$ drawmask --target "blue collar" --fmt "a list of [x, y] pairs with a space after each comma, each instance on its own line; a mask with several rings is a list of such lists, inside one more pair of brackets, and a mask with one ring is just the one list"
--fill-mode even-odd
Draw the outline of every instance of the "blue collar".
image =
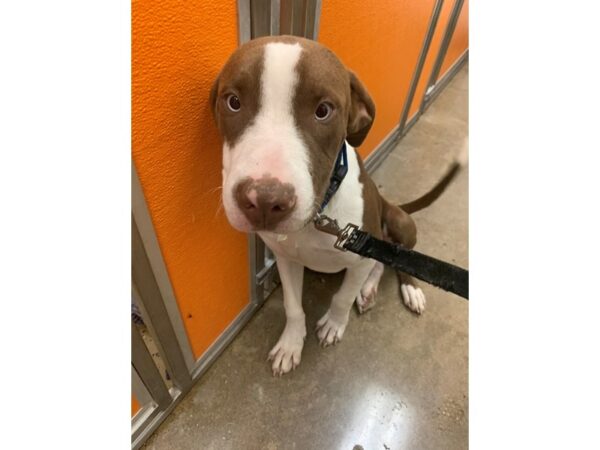
[[333, 196], [337, 191], [348, 171], [347, 152], [345, 139], [338, 154], [330, 181], [330, 183], [324, 198], [319, 210], [319, 214], [323, 211]]

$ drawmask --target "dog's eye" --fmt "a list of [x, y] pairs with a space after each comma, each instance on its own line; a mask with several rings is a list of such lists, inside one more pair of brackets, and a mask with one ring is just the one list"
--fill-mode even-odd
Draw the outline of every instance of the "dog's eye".
[[241, 104], [240, 100], [236, 95], [232, 94], [228, 96], [226, 100], [228, 108], [233, 112], [237, 112], [241, 109]]
[[327, 120], [325, 119], [329, 118], [333, 110], [333, 109], [332, 105], [326, 102], [323, 102], [318, 105], [315, 111], [315, 118], [320, 121]]

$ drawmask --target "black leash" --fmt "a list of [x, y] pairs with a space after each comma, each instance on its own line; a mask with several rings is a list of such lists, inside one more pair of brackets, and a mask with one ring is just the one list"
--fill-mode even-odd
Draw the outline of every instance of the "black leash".
[[314, 220], [315, 227], [319, 230], [337, 237], [334, 247], [342, 251], [349, 251], [362, 256], [374, 259], [395, 269], [406, 273], [430, 284], [468, 299], [468, 271], [462, 268], [412, 250], [404, 248], [397, 244], [380, 240], [361, 230], [355, 224], [347, 224], [344, 228], [340, 227], [336, 220], [322, 214], [323, 210], [338, 189], [347, 172], [347, 161], [346, 146], [344, 142], [336, 160], [330, 184], [321, 207]]
[[428, 283], [468, 299], [468, 271], [452, 264], [445, 262], [410, 249], [406, 249], [397, 244], [380, 240], [361, 230], [355, 224], [349, 224], [341, 229], [335, 220], [319, 213], [314, 221], [315, 227], [319, 230], [337, 237], [334, 247], [342, 251], [349, 251], [379, 261], [384, 264], [413, 276]]

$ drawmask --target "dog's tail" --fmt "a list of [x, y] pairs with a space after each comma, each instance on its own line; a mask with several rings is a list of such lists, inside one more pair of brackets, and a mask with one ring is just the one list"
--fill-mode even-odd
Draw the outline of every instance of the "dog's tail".
[[399, 206], [400, 208], [409, 214], [419, 211], [429, 206], [441, 196], [448, 186], [453, 180], [461, 168], [465, 166], [468, 160], [468, 145], [466, 141], [465, 144], [441, 180], [428, 192], [415, 200]]

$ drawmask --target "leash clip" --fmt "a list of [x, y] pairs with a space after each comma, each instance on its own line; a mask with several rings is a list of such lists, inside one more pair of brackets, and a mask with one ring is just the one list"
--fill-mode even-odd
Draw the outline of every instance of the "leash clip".
[[323, 214], [317, 213], [314, 220], [315, 229], [337, 237], [334, 247], [341, 251], [348, 251], [343, 246], [348, 239], [359, 229], [359, 227], [350, 223], [343, 228], [340, 227], [336, 219], [333, 219]]
[[333, 219], [327, 216], [320, 213], [317, 213], [313, 221], [316, 229], [323, 232], [336, 236], [340, 233], [341, 230], [338, 223], [336, 219]]

